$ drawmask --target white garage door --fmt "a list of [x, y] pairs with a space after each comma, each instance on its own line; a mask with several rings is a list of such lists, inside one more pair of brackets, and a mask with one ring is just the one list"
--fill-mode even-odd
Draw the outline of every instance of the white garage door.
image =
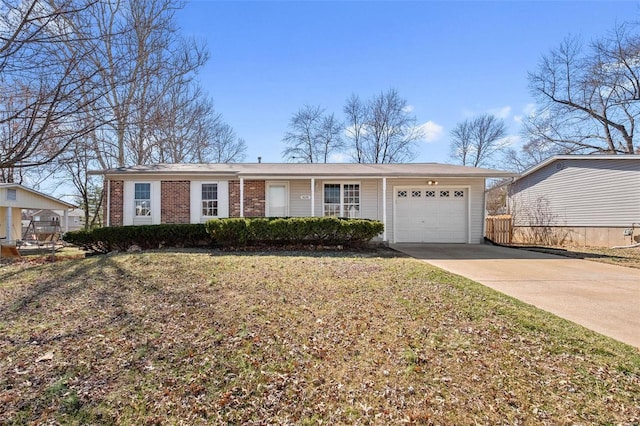
[[431, 186], [427, 187], [394, 188], [395, 206], [395, 242], [463, 243], [468, 243], [468, 188], [435, 188]]

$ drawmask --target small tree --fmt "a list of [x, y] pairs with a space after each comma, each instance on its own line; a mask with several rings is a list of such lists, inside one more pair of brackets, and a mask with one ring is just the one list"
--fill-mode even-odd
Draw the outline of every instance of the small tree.
[[340, 151], [344, 147], [342, 136], [342, 125], [338, 122], [333, 114], [325, 115], [325, 110], [319, 106], [304, 105], [291, 119], [289, 123], [289, 129], [282, 140], [288, 147], [282, 152], [286, 160], [307, 163], [327, 163], [332, 153]]
[[451, 152], [450, 156], [453, 160], [462, 165], [478, 167], [488, 167], [494, 164], [497, 156], [501, 154], [505, 149], [507, 145], [505, 139], [507, 132], [504, 121], [492, 115], [482, 115], [473, 119], [464, 121], [457, 124], [455, 128], [451, 131]]
[[416, 157], [415, 146], [417, 141], [423, 137], [423, 133], [417, 125], [417, 119], [411, 115], [406, 99], [401, 98], [396, 89], [389, 89], [388, 91], [382, 92], [367, 102], [362, 102], [357, 96], [353, 95], [348, 99], [343, 110], [347, 117], [346, 132], [353, 159], [359, 163], [396, 163], [409, 161]]

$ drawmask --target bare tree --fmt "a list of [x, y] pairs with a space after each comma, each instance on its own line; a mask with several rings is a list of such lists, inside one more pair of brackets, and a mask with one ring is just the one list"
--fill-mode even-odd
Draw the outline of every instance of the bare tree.
[[47, 164], [74, 141], [90, 131], [77, 116], [79, 111], [96, 98], [80, 96], [89, 88], [95, 88], [94, 72], [84, 66], [83, 60], [89, 52], [78, 45], [82, 37], [71, 23], [96, 3], [89, 0], [52, 0], [44, 2], [38, 0], [15, 2], [2, 0], [0, 4], [0, 166], [4, 179], [11, 180], [16, 169]]
[[451, 131], [451, 152], [450, 157], [459, 164], [476, 167], [488, 167], [493, 165], [497, 158], [506, 148], [505, 138], [507, 134], [506, 126], [503, 120], [499, 119], [492, 115], [485, 114], [469, 120], [458, 123], [455, 128]]
[[364, 149], [363, 144], [365, 139], [367, 124], [367, 107], [358, 95], [352, 94], [347, 100], [343, 110], [346, 117], [346, 124], [345, 133], [351, 147], [352, 159], [357, 163], [364, 163]]
[[347, 100], [344, 110], [347, 116], [346, 130], [350, 144], [349, 148], [355, 161], [362, 163], [394, 163], [410, 161], [415, 157], [416, 142], [423, 136], [414, 116], [410, 115], [408, 105], [405, 99], [401, 98], [395, 89], [391, 89], [381, 93], [364, 104], [357, 96], [353, 95]]
[[297, 112], [291, 119], [289, 123], [289, 129], [282, 140], [287, 146], [283, 152], [283, 157], [288, 160], [306, 163], [327, 163], [332, 153], [338, 152], [343, 148], [342, 131], [342, 125], [338, 122], [333, 114], [325, 115], [325, 110], [319, 106], [312, 106], [306, 105]]
[[212, 136], [206, 153], [208, 161], [212, 161], [216, 163], [224, 163], [239, 162], [243, 161], [246, 155], [246, 143], [244, 139], [238, 137], [230, 125], [223, 122], [220, 115], [218, 115], [212, 132]]
[[530, 87], [542, 110], [531, 116], [524, 125], [533, 139], [544, 139], [563, 148], [564, 151], [575, 153], [588, 153], [630, 154], [638, 152], [634, 142], [635, 123], [640, 110], [640, 36], [637, 32], [637, 24], [624, 24], [619, 26], [608, 36], [593, 42], [586, 49], [578, 38], [568, 38], [556, 49], [543, 56], [537, 70], [529, 74]]

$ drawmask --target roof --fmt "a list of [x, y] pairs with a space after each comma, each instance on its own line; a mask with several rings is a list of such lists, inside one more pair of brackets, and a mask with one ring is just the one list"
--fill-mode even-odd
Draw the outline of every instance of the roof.
[[[57, 204], [56, 208], [74, 208], [78, 207], [74, 205], [54, 197], [35, 190], [16, 183], [0, 183], [0, 189], [4, 188], [9, 189], [13, 188], [22, 190], [32, 194], [38, 197], [41, 197], [56, 204]], [[28, 206], [22, 206], [22, 208], [31, 208]]]
[[635, 160], [640, 161], [640, 155], [631, 154], [609, 155], [592, 154], [590, 155], [559, 155], [553, 156], [530, 168], [525, 171], [515, 180], [520, 179], [534, 173], [539, 170], [557, 161], [568, 160], [609, 160], [607, 161]]
[[157, 164], [153, 165], [124, 167], [106, 170], [89, 172], [93, 174], [102, 174], [107, 176], [130, 175], [215, 175], [239, 177], [271, 177], [276, 176], [284, 178], [337, 177], [453, 177], [513, 177], [519, 175], [512, 172], [448, 164], [428, 163], [378, 164], [342, 163], [238, 163], [233, 164], [210, 163], [206, 164]]

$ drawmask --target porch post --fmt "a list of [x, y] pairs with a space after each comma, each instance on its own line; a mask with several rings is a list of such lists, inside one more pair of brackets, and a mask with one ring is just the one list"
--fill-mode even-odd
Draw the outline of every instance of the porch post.
[[240, 210], [239, 217], [244, 217], [244, 178], [241, 177], [240, 180]]
[[13, 216], [12, 218], [13, 210], [13, 206], [9, 205], [6, 209], [6, 234], [5, 238], [7, 243], [11, 243], [13, 241], [12, 228]]
[[63, 210], [64, 224], [64, 231], [65, 233], [69, 231], [69, 219], [68, 210], [64, 209], [66, 210]]
[[314, 217], [315, 215], [315, 178], [311, 178], [311, 217]]
[[382, 204], [383, 210], [383, 224], [384, 228], [383, 235], [383, 241], [387, 242], [387, 178], [383, 176], [382, 183], [382, 192], [383, 206]]

